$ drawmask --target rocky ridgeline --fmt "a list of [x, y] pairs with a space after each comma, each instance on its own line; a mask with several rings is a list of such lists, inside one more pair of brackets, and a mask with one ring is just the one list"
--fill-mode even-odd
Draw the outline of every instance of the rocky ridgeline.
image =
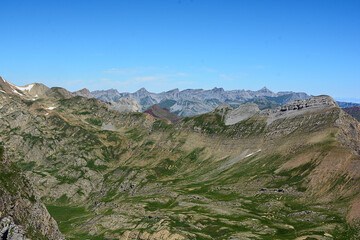
[[107, 102], [116, 101], [121, 98], [128, 97], [136, 99], [142, 107], [143, 112], [144, 111], [156, 103], [161, 107], [169, 109], [171, 112], [183, 117], [193, 116], [209, 112], [213, 110], [221, 104], [228, 104], [233, 107], [237, 107], [242, 104], [249, 102], [261, 103], [261, 109], [263, 109], [275, 106], [297, 99], [306, 99], [311, 97], [305, 93], [283, 92], [274, 93], [265, 87], [257, 91], [245, 90], [233, 90], [227, 91], [222, 88], [214, 88], [209, 90], [199, 89], [188, 89], [180, 91], [177, 89], [159, 93], [152, 93], [143, 88], [133, 93], [123, 92], [122, 94], [115, 89], [96, 91], [91, 92], [91, 96]]
[[283, 105], [274, 109], [269, 109], [260, 111], [256, 104], [246, 104], [242, 105], [236, 109], [232, 110], [228, 112], [225, 118], [225, 125], [232, 125], [244, 120], [248, 119], [256, 115], [262, 117], [267, 118], [267, 124], [270, 124], [275, 121], [279, 119], [286, 118], [292, 118], [304, 114], [314, 112], [320, 112], [327, 109], [338, 107], [336, 101], [329, 96], [322, 95], [303, 100], [295, 100], [289, 103]]
[[329, 96], [322, 95], [303, 100], [296, 100], [289, 103], [283, 105], [274, 109], [265, 110], [260, 113], [260, 116], [268, 116], [267, 123], [269, 124], [279, 119], [286, 118], [291, 118], [303, 114], [313, 112], [320, 112], [320, 111], [336, 107], [338, 106], [335, 100]]

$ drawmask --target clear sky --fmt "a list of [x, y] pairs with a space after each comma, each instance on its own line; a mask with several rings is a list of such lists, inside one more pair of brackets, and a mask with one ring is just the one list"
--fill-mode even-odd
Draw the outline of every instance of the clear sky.
[[123, 0], [52, 0], [36, 1], [0, 0], [0, 76], [17, 85], [40, 82], [50, 86], [61, 86], [73, 91], [85, 87], [91, 90], [115, 88], [121, 91], [134, 91], [142, 87], [155, 92], [174, 89], [222, 87], [227, 90], [234, 89], [245, 89], [256, 90], [265, 86], [274, 91], [290, 90], [295, 91], [303, 91], [313, 95], [328, 94], [337, 98], [360, 98], [360, 1], [305, 0], [262, 0]]

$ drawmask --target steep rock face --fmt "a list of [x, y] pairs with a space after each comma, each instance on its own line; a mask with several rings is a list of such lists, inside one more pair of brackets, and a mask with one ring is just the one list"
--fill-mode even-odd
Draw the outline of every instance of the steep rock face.
[[26, 236], [32, 239], [51, 239], [53, 240], [64, 239], [58, 228], [57, 224], [53, 218], [50, 215], [45, 207], [40, 201], [38, 196], [27, 179], [20, 173], [20, 169], [16, 168], [12, 163], [3, 157], [3, 147], [1, 147], [0, 178], [0, 235], [1, 239], [27, 239]]
[[72, 92], [73, 97], [74, 96], [80, 96], [88, 98], [92, 98], [93, 96], [89, 90], [85, 88], [82, 89], [74, 92]]
[[141, 107], [140, 105], [135, 99], [131, 98], [121, 98], [116, 102], [110, 102], [109, 109], [110, 110], [121, 112], [141, 112]]

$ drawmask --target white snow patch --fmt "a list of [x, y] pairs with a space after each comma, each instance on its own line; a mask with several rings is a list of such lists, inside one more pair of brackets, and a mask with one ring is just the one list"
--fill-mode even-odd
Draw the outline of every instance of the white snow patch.
[[49, 115], [49, 113], [45, 113], [45, 116]]
[[6, 93], [5, 91], [1, 90], [0, 89], [1, 92]]
[[33, 97], [38, 98], [38, 95], [37, 94]]
[[261, 149], [258, 150], [258, 151], [251, 153], [245, 156], [245, 158], [249, 157], [261, 151]]
[[19, 95], [24, 95], [20, 93], [16, 90], [14, 89], [12, 89], [12, 90], [13, 92]]
[[51, 110], [52, 110], [56, 108], [57, 107], [49, 107], [46, 109]]
[[35, 84], [30, 84], [28, 85], [23, 87], [15, 86], [16, 88], [22, 91], [28, 91], [29, 92], [32, 88], [34, 85]]
[[32, 101], [35, 101], [37, 99], [33, 98]]

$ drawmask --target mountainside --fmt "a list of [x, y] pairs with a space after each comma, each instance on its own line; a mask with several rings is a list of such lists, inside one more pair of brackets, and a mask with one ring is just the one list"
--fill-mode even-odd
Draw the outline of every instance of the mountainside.
[[[343, 111], [331, 97], [321, 96], [291, 102], [273, 109], [262, 110], [255, 104], [249, 103], [234, 109], [230, 104], [224, 104], [207, 113], [182, 119], [173, 124], [144, 113], [120, 112], [109, 109], [109, 104], [94, 98], [68, 97], [64, 94], [32, 100], [24, 96], [0, 91], [0, 135], [10, 158], [24, 171], [62, 231], [70, 239], [359, 239], [360, 218], [360, 123]], [[265, 89], [260, 94], [273, 95]], [[175, 96], [180, 93], [175, 91], [171, 94]], [[148, 96], [157, 101], [156, 96]], [[138, 94], [147, 94], [144, 90]]]
[[358, 106], [352, 106], [354, 107], [349, 107], [343, 108], [344, 111], [348, 113], [348, 114], [352, 116], [359, 121], [360, 121], [360, 107]]
[[305, 93], [284, 92], [274, 93], [265, 87], [257, 91], [243, 90], [236, 90], [226, 91], [222, 88], [215, 88], [210, 90], [196, 89], [188, 89], [181, 91], [177, 89], [159, 93], [152, 93], [143, 88], [133, 93], [120, 93], [114, 89], [99, 91], [94, 91], [91, 93], [94, 97], [107, 102], [116, 101], [121, 98], [128, 97], [136, 99], [141, 104], [143, 111], [155, 104], [168, 109], [172, 112], [177, 114], [182, 117], [187, 116], [192, 116], [209, 112], [222, 103], [226, 103], [235, 108], [244, 103], [249, 102], [257, 102], [261, 109], [276, 107], [287, 102], [298, 99], [305, 99], [311, 97]]
[[173, 113], [171, 113], [168, 109], [164, 108], [162, 108], [158, 105], [156, 104], [146, 110], [145, 113], [147, 113], [151, 115], [156, 118], [169, 120], [170, 122], [174, 123], [180, 120], [181, 118], [177, 115]]
[[31, 239], [46, 239], [59, 240], [64, 238], [58, 229], [57, 224], [40, 201], [39, 197], [33, 189], [31, 183], [22, 175], [20, 170], [4, 157], [4, 150], [3, 146], [0, 146], [0, 238], [4, 240]]

